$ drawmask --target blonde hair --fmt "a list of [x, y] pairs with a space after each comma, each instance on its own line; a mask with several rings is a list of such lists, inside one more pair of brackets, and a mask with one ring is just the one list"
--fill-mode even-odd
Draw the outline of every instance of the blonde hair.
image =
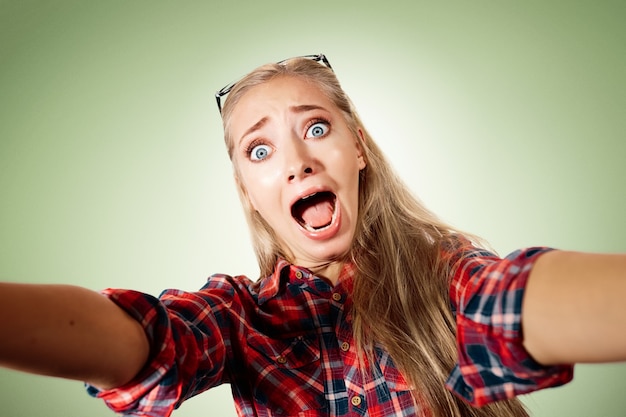
[[[332, 70], [312, 60], [295, 58], [278, 64], [264, 65], [253, 71], [235, 85], [224, 103], [223, 116], [225, 142], [237, 176], [237, 167], [234, 159], [230, 124], [232, 112], [243, 95], [253, 87], [282, 76], [297, 77], [315, 85], [340, 109], [347, 124], [364, 151], [366, 166], [361, 172], [359, 187], [359, 217], [353, 245], [345, 260], [353, 263], [357, 270], [352, 294], [353, 304], [353, 329], [355, 341], [360, 352], [371, 357], [373, 346], [380, 344], [387, 350], [398, 368], [412, 385], [414, 398], [435, 416], [476, 417], [528, 416], [518, 399], [497, 402], [481, 408], [474, 408], [460, 400], [446, 389], [444, 383], [457, 359], [455, 335], [456, 327], [449, 300], [450, 266], [441, 255], [443, 245], [459, 233], [438, 219], [433, 213], [426, 209], [397, 176], [379, 148], [366, 130], [353, 105], [341, 87]], [[248, 221], [261, 276], [270, 275], [279, 256], [290, 259], [282, 250], [278, 238], [270, 227], [250, 205], [243, 185], [237, 180], [240, 195]]]

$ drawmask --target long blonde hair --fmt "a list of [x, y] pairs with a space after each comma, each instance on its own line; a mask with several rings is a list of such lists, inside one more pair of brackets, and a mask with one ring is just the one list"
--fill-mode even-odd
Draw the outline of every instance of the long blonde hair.
[[[353, 244], [345, 260], [353, 263], [357, 269], [352, 295], [353, 301], [353, 332], [359, 351], [370, 356], [374, 344], [380, 344], [388, 351], [396, 365], [414, 388], [414, 398], [435, 416], [476, 417], [489, 417], [528, 416], [518, 399], [497, 402], [481, 408], [474, 408], [460, 400], [445, 388], [444, 383], [457, 359], [455, 335], [456, 327], [449, 300], [450, 266], [441, 255], [441, 246], [458, 233], [425, 208], [397, 176], [379, 148], [366, 130], [352, 103], [341, 87], [332, 70], [312, 60], [295, 58], [278, 64], [264, 65], [254, 70], [235, 85], [224, 103], [223, 116], [225, 142], [237, 176], [237, 168], [233, 158], [233, 144], [230, 133], [231, 114], [241, 97], [253, 87], [281, 76], [298, 77], [316, 85], [341, 111], [346, 122], [365, 153], [366, 168], [361, 171], [359, 190], [359, 220]], [[289, 258], [282, 250], [278, 238], [270, 227], [250, 205], [242, 184], [237, 180], [239, 192], [251, 231], [254, 248], [262, 276], [270, 275], [279, 256]]]

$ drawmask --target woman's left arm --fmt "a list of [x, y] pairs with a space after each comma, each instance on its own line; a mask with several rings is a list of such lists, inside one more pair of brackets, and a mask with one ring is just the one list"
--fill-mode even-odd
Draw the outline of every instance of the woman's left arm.
[[530, 272], [522, 305], [522, 323], [524, 346], [534, 359], [545, 366], [558, 364], [626, 361], [626, 254], [596, 254], [560, 251], [550, 251], [540, 256]]

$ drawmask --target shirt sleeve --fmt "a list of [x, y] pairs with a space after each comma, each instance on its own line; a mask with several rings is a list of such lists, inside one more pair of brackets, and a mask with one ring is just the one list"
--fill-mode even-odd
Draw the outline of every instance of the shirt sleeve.
[[465, 245], [453, 257], [453, 277], [450, 291], [452, 307], [456, 315], [458, 360], [447, 381], [446, 386], [457, 395], [474, 406], [480, 406], [544, 388], [565, 384], [573, 378], [573, 365], [554, 366], [544, 366], [535, 361], [524, 348], [521, 321], [522, 303], [526, 283], [533, 265], [540, 255], [552, 249], [537, 247], [516, 251], [502, 259], [485, 250]]
[[87, 385], [89, 395], [103, 399], [109, 408], [126, 416], [166, 417], [186, 399], [227, 380], [226, 364], [228, 351], [231, 317], [238, 312], [234, 286], [224, 277], [212, 277], [204, 288], [197, 292], [187, 292], [176, 290], [167, 290], [157, 298], [137, 291], [109, 289], [102, 291], [105, 295], [141, 323], [150, 342], [150, 356], [147, 364], [132, 381], [121, 387], [108, 390], [100, 390], [93, 386]]

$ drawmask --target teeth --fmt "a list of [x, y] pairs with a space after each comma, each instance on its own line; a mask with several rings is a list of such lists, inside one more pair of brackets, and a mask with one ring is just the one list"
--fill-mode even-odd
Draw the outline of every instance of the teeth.
[[[308, 195], [302, 197], [292, 206], [291, 211], [292, 217], [306, 230], [312, 232], [317, 232], [322, 231], [328, 228], [336, 220], [337, 212], [337, 199], [335, 194], [331, 192], [327, 191], [323, 191], [319, 192], [314, 192]], [[333, 211], [330, 222], [326, 225], [322, 227], [316, 228], [306, 224], [301, 216], [302, 212], [302, 204], [308, 204], [307, 200], [312, 199], [318, 198], [319, 194], [324, 194], [319, 198], [332, 198]]]

